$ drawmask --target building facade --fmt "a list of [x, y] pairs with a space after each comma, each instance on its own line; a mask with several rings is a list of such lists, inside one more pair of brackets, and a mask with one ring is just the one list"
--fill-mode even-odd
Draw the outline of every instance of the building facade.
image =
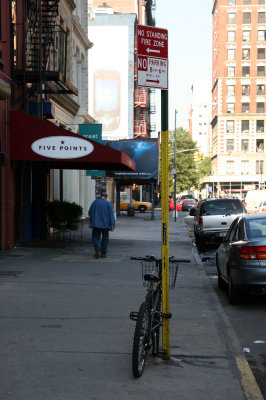
[[192, 101], [191, 106], [190, 121], [189, 125], [190, 129], [190, 133], [193, 140], [197, 142], [198, 150], [204, 156], [210, 156], [211, 140], [211, 104], [212, 100], [211, 95], [211, 81], [205, 80], [198, 80], [193, 82], [192, 89]]
[[[119, 20], [119, 15], [127, 14], [136, 15], [136, 24], [155, 26], [154, 12], [156, 7], [156, 0], [129, 0], [125, 1], [115, 0], [111, 0], [104, 2], [97, 0], [89, 0], [89, 12], [91, 21], [97, 20], [97, 15], [103, 14], [107, 15], [110, 22], [112, 19], [111, 15], [114, 15], [113, 20]], [[133, 132], [131, 136], [131, 128], [128, 133], [128, 137], [137, 138], [144, 138], [151, 137], [156, 132], [155, 115], [156, 110], [155, 101], [155, 90], [153, 89], [141, 88], [136, 85], [137, 76], [136, 65], [133, 72], [134, 76], [133, 97]], [[130, 60], [130, 50], [128, 53]], [[96, 22], [92, 22], [91, 26]], [[129, 50], [131, 45], [129, 42]], [[126, 133], [124, 132], [124, 137]]]
[[266, 129], [265, 106], [265, 90], [266, 78], [265, 74], [266, 60], [266, 37], [265, 0], [214, 0], [212, 13], [213, 17], [212, 92], [212, 175], [201, 183], [211, 195], [235, 194], [242, 198], [248, 189], [264, 188], [266, 179], [265, 168], [265, 133]]

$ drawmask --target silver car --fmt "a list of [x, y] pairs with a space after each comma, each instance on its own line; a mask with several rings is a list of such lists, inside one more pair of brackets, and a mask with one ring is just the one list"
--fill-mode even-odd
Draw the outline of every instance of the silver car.
[[245, 214], [235, 219], [230, 228], [223, 242], [219, 247], [216, 254], [216, 263], [218, 275], [218, 284], [219, 288], [224, 288], [228, 286], [229, 300], [230, 304], [235, 304], [240, 303], [243, 298], [244, 293], [255, 290], [256, 293], [260, 293], [266, 290], [266, 215], [253, 215]]

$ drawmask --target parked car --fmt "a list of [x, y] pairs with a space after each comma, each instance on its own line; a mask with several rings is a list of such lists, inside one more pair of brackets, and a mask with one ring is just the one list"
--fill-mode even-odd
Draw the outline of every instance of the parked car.
[[182, 211], [188, 211], [193, 207], [197, 207], [198, 205], [196, 201], [194, 200], [185, 200], [182, 205]]
[[[152, 203], [148, 202], [138, 201], [136, 201], [132, 199], [131, 205], [132, 204], [135, 208], [135, 210], [140, 212], [145, 213], [146, 210], [151, 211], [152, 209]], [[120, 199], [120, 211], [127, 211], [128, 207], [129, 203], [130, 205], [130, 201], [129, 197], [123, 195]]]
[[261, 289], [266, 289], [266, 215], [251, 215], [245, 214], [235, 219], [230, 228], [223, 242], [218, 249], [216, 255], [216, 263], [218, 275], [218, 285], [220, 289], [228, 286], [229, 301], [232, 305], [241, 302], [244, 294], [253, 290], [260, 293]]
[[[182, 206], [183, 202], [182, 200], [176, 200], [176, 210], [180, 211], [182, 210]], [[169, 203], [169, 210], [172, 211], [174, 210], [174, 203]]]
[[265, 200], [261, 202], [258, 207], [257, 212], [258, 214], [262, 214], [266, 213], [266, 202]]
[[249, 192], [248, 190], [244, 203], [245, 207], [248, 213], [251, 213], [258, 212], [258, 209], [260, 205], [263, 201], [266, 201], [266, 190], [250, 190]]
[[239, 199], [231, 198], [225, 199], [208, 199], [200, 201], [197, 208], [191, 208], [190, 215], [194, 215], [194, 234], [196, 243], [200, 251], [205, 251], [208, 245], [213, 244], [220, 244], [223, 239], [226, 235], [229, 228], [234, 219], [239, 215], [241, 215], [246, 212], [244, 205]]

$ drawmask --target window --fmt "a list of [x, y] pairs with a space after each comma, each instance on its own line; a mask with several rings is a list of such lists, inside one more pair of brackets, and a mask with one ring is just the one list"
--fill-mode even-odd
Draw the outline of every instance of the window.
[[228, 24], [235, 24], [236, 22], [236, 13], [228, 13]]
[[234, 121], [232, 120], [227, 120], [226, 123], [226, 133], [234, 133]]
[[264, 102], [257, 102], [257, 113], [264, 113]]
[[227, 139], [226, 142], [226, 150], [227, 152], [231, 152], [234, 151], [234, 139]]
[[260, 133], [264, 133], [264, 120], [257, 120], [256, 123], [256, 132]]
[[235, 94], [235, 86], [233, 85], [228, 85], [227, 88], [227, 96], [234, 96]]
[[228, 5], [231, 6], [236, 5], [236, 0], [228, 0]]
[[264, 30], [259, 30], [258, 33], [258, 41], [260, 42], [264, 42], [266, 39], [266, 31]]
[[235, 42], [236, 38], [236, 32], [234, 31], [228, 31], [227, 36], [227, 41], [230, 42]]
[[242, 160], [241, 163], [241, 174], [248, 174], [249, 170], [249, 162], [246, 160]]
[[235, 60], [235, 49], [228, 49], [227, 52], [227, 59], [230, 60]]
[[242, 49], [242, 59], [245, 60], [249, 60], [250, 58], [250, 49]]
[[250, 5], [251, 4], [251, 0], [243, 0], [243, 5]]
[[241, 132], [244, 133], [248, 133], [249, 131], [249, 120], [242, 120], [241, 123]]
[[250, 42], [251, 38], [251, 32], [249, 31], [243, 31], [242, 41], [245, 42]]
[[243, 24], [250, 24], [251, 22], [251, 12], [243, 12]]
[[258, 4], [261, 5], [265, 4], [265, 0], [258, 0]]
[[231, 66], [227, 67], [227, 76], [230, 77], [234, 77], [235, 75], [235, 67]]
[[257, 51], [257, 59], [265, 59], [265, 48], [258, 48]]
[[257, 95], [264, 95], [265, 91], [265, 86], [263, 85], [257, 85]]
[[264, 168], [264, 164], [263, 160], [256, 160], [256, 174], [263, 174]]
[[235, 111], [235, 104], [233, 103], [227, 103], [227, 113], [234, 113]]
[[226, 161], [226, 174], [230, 174], [228, 175], [234, 174], [234, 161], [230, 160], [228, 161]]
[[257, 76], [261, 76], [259, 77], [265, 76], [265, 67], [263, 66], [257, 66]]
[[250, 66], [242, 66], [242, 76], [245, 77], [249, 77], [250, 75]]
[[265, 12], [258, 12], [258, 23], [265, 23]]
[[248, 152], [249, 148], [249, 140], [247, 139], [242, 139], [241, 142], [241, 151], [244, 152]]
[[249, 111], [249, 103], [242, 103], [242, 113], [248, 113]]
[[256, 139], [256, 152], [264, 152], [264, 139]]
[[249, 96], [250, 94], [250, 85], [242, 85], [242, 95], [245, 96]]

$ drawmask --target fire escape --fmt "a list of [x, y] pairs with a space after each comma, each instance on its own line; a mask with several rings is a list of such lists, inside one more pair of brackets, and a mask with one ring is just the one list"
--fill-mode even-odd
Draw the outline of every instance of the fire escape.
[[43, 117], [43, 105], [47, 95], [52, 93], [61, 94], [77, 94], [75, 89], [67, 79], [66, 73], [67, 53], [67, 33], [58, 25], [56, 25], [56, 19], [58, 15], [58, 8], [59, 0], [27, 0], [22, 15], [21, 20], [16, 16], [19, 15], [17, 8], [21, 2], [17, 0], [11, 0], [12, 21], [11, 22], [11, 31], [13, 39], [11, 42], [11, 66], [13, 79], [22, 86], [22, 96], [16, 98], [14, 86], [12, 92], [12, 99], [13, 105], [22, 100], [24, 111], [28, 111], [29, 102], [33, 100], [37, 100], [39, 105], [39, 117]]
[[[155, 101], [155, 89], [140, 88], [135, 86], [134, 103], [134, 138], [147, 138], [151, 137], [151, 132], [155, 132], [156, 128], [156, 124], [152, 122], [151, 116], [155, 114], [156, 110]], [[155, 20], [153, 16], [156, 6], [156, 0], [146, 0], [145, 12], [146, 18], [146, 24], [150, 26], [155, 26]], [[135, 83], [137, 79], [137, 68], [135, 64]]]

